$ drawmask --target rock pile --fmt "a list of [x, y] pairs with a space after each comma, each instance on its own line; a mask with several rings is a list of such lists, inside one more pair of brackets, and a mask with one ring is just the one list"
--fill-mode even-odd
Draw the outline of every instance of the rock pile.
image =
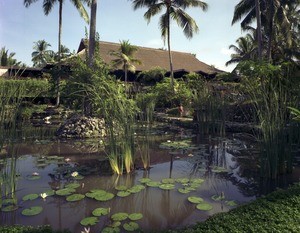
[[67, 120], [67, 121], [60, 126], [56, 133], [58, 137], [67, 138], [83, 138], [100, 137], [104, 137], [106, 136], [105, 125], [104, 119], [103, 119], [81, 116], [76, 115]]

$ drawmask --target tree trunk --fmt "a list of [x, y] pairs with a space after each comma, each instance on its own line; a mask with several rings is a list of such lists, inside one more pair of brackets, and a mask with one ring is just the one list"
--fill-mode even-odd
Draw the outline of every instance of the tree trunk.
[[267, 57], [269, 62], [271, 63], [272, 61], [272, 50], [273, 34], [273, 30], [274, 14], [274, 10], [275, 12], [274, 6], [275, 8], [274, 4], [274, 0], [269, 0], [270, 4], [269, 5], [270, 9], [269, 16], [269, 33], [268, 37], [269, 39], [268, 44]]
[[88, 54], [89, 54], [88, 59], [89, 59], [88, 63], [90, 67], [92, 67], [94, 63], [95, 46], [96, 40], [95, 42], [96, 32], [96, 20], [97, 4], [97, 0], [92, 0], [91, 10], [90, 23], [89, 41]]
[[56, 106], [57, 108], [60, 104], [60, 87], [61, 63], [61, 44], [62, 26], [62, 14], [63, 0], [59, 0], [59, 25], [58, 42], [58, 70], [56, 84]]
[[170, 15], [169, 8], [167, 9], [168, 13], [168, 22], [167, 35], [168, 51], [169, 56], [170, 70], [171, 85], [173, 92], [174, 90], [174, 81], [173, 66], [171, 50], [170, 39]]
[[257, 25], [257, 36], [256, 34], [257, 38], [258, 52], [258, 58], [260, 62], [262, 59], [262, 39], [261, 22], [261, 17], [260, 4], [260, 0], [255, 0], [256, 13]]

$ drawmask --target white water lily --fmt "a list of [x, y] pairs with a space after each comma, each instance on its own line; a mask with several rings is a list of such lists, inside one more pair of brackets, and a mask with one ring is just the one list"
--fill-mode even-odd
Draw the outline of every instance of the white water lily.
[[41, 193], [40, 195], [45, 201], [45, 199], [48, 195], [45, 193]]
[[33, 171], [32, 176], [38, 176], [40, 174], [38, 172], [34, 172]]
[[89, 233], [90, 231], [90, 227], [86, 228], [87, 227], [84, 227], [84, 231], [81, 231], [81, 233]]
[[171, 140], [167, 140], [168, 143], [171, 143]]
[[73, 177], [77, 177], [78, 176], [78, 172], [76, 171], [74, 172], [72, 172], [71, 175]]

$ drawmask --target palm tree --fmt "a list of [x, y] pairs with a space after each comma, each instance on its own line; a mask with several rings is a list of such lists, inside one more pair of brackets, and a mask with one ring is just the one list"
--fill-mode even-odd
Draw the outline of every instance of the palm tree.
[[135, 71], [135, 66], [133, 65], [134, 63], [139, 64], [141, 64], [141, 61], [137, 59], [134, 58], [134, 54], [138, 49], [137, 47], [130, 44], [128, 40], [122, 40], [124, 41], [120, 41], [120, 49], [117, 51], [111, 51], [113, 52], [109, 53], [117, 58], [112, 61], [114, 67], [117, 67], [122, 66], [123, 68], [124, 73], [125, 77], [125, 86], [127, 83], [128, 71], [136, 72]]
[[[58, 42], [58, 62], [60, 67], [61, 53], [61, 44], [62, 24], [62, 12], [64, 0], [43, 0], [43, 8], [45, 15], [48, 15], [51, 11], [56, 3], [59, 3], [59, 23]], [[89, 3], [91, 1], [89, 0], [70, 0], [71, 2], [76, 8], [83, 19], [88, 23], [89, 21], [88, 15], [83, 5], [83, 2]], [[60, 82], [60, 77], [57, 77], [57, 82], [56, 93], [57, 97], [56, 102], [56, 106], [59, 106], [60, 102], [60, 92], [59, 88]], [[40, 0], [24, 0], [24, 3], [25, 7], [29, 7], [32, 4]]]
[[94, 63], [94, 59], [96, 39], [96, 22], [97, 4], [97, 0], [92, 0], [91, 4], [90, 25], [89, 41], [88, 54], [89, 54], [88, 59], [89, 66], [92, 67]]
[[10, 52], [10, 53], [7, 51], [9, 50], [4, 47], [2, 47], [0, 51], [0, 65], [3, 66], [17, 66], [21, 65], [21, 62], [19, 62], [14, 58], [12, 58], [16, 55], [15, 54], [14, 52]]
[[42, 67], [48, 63], [49, 62], [53, 61], [52, 55], [55, 53], [53, 51], [48, 49], [48, 48], [52, 46], [47, 42], [44, 40], [39, 40], [36, 42], [34, 42], [33, 50], [34, 48], [34, 50], [31, 55], [32, 57], [33, 66], [38, 67]]
[[170, 23], [171, 19], [175, 20], [179, 26], [183, 29], [184, 35], [189, 39], [193, 37], [194, 32], [198, 32], [198, 27], [194, 19], [184, 11], [186, 9], [190, 7], [200, 7], [203, 11], [207, 10], [208, 6], [206, 3], [198, 0], [133, 0], [133, 6], [135, 11], [140, 8], [147, 7], [148, 9], [144, 15], [145, 19], [149, 22], [152, 17], [158, 14], [165, 8], [165, 12], [160, 16], [159, 22], [159, 26], [161, 31], [161, 35], [164, 41], [167, 39], [169, 58], [171, 78], [171, 85], [174, 89], [174, 84], [173, 67], [171, 51], [170, 32]]
[[245, 37], [241, 37], [236, 40], [237, 45], [231, 45], [230, 44], [229, 49], [232, 49], [236, 52], [233, 54], [231, 54], [231, 58], [230, 60], [226, 62], [226, 66], [227, 66], [234, 63], [238, 63], [241, 61], [249, 60], [253, 60], [255, 57], [256, 50], [257, 48], [255, 42], [255, 40], [251, 34], [247, 34]]

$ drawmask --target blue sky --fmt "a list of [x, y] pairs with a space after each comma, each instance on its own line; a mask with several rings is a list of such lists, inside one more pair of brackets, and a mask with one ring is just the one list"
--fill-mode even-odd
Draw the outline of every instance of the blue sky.
[[[198, 59], [208, 64], [224, 70], [231, 71], [235, 66], [226, 67], [225, 62], [229, 60], [231, 52], [228, 48], [230, 44], [235, 44], [236, 39], [242, 35], [239, 23], [231, 27], [231, 22], [235, 6], [240, 0], [206, 0], [209, 6], [208, 11], [204, 12], [197, 8], [186, 10], [196, 21], [200, 30], [192, 39], [188, 40], [174, 21], [171, 27], [171, 49], [175, 51], [179, 51], [192, 53], [196, 55]], [[28, 8], [23, 5], [23, 0], [0, 0], [0, 47], [4, 46], [11, 52], [16, 52], [15, 58], [29, 65], [32, 65], [31, 58], [33, 42], [43, 39], [52, 45], [51, 49], [57, 52], [58, 34], [58, 4], [54, 7], [49, 15], [45, 17], [42, 7], [43, 0], [39, 0]], [[149, 24], [144, 20], [143, 15], [146, 9], [142, 9], [134, 11], [130, 0], [98, 0], [97, 19], [97, 30], [100, 35], [100, 40], [114, 42], [118, 42], [121, 40], [129, 40], [130, 43], [135, 45], [156, 48], [166, 48], [161, 38], [158, 23], [158, 17], [154, 17]], [[72, 51], [77, 51], [81, 38], [85, 38], [85, 27], [89, 28], [69, 0], [64, 0], [63, 13], [63, 21], [62, 44], [66, 46]]]

